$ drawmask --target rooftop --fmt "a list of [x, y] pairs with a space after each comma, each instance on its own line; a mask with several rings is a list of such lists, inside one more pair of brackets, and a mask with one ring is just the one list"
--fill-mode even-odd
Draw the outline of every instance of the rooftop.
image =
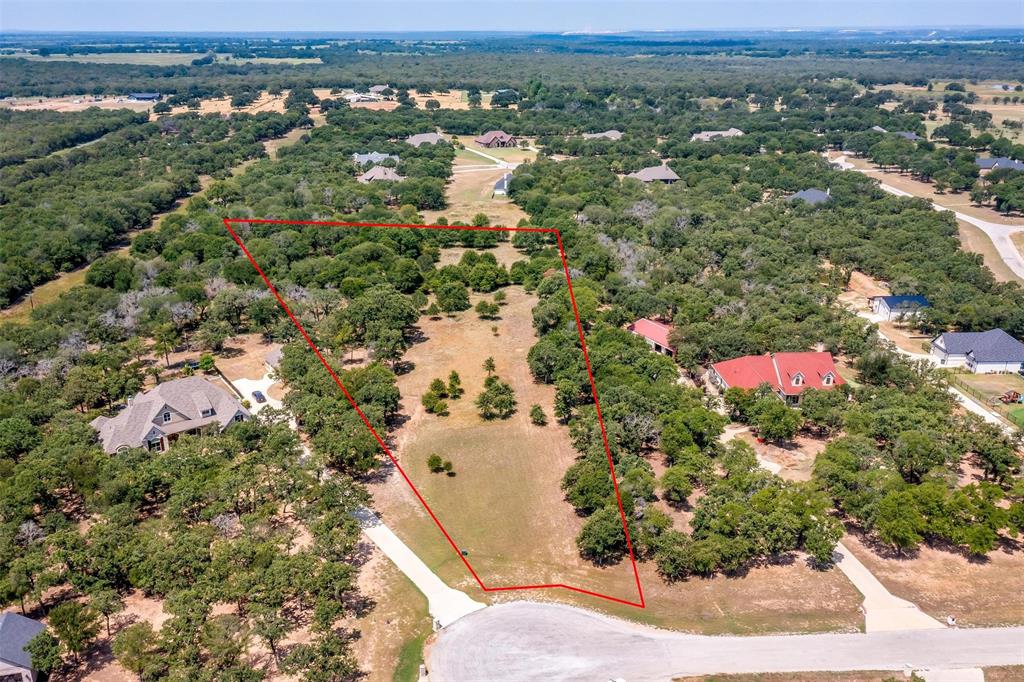
[[[728, 386], [746, 389], [753, 389], [763, 384], [768, 384], [776, 391], [791, 396], [798, 395], [808, 388], [828, 389], [845, 383], [835, 367], [831, 353], [826, 352], [782, 352], [771, 354], [744, 356], [713, 364], [712, 367]], [[826, 385], [825, 380], [826, 376], [831, 376], [831, 383]], [[794, 385], [797, 376], [801, 380]]]
[[1024, 343], [999, 328], [981, 332], [948, 332], [939, 336], [936, 340], [947, 353], [954, 355], [970, 355], [978, 362], [1024, 362]]
[[828, 202], [831, 198], [830, 191], [824, 191], [817, 188], [810, 188], [802, 190], [787, 198], [788, 201], [792, 201], [801, 200], [811, 205], [815, 205]]
[[24, 646], [46, 627], [42, 623], [13, 612], [2, 612], [0, 616], [0, 661], [31, 670], [32, 664], [30, 655], [24, 650]]
[[660, 345], [673, 351], [675, 350], [669, 342], [669, 336], [671, 332], [670, 326], [660, 322], [645, 318], [641, 318], [628, 327], [629, 331], [655, 342]]
[[647, 167], [626, 176], [637, 179], [643, 182], [664, 181], [674, 181], [679, 180], [679, 177], [670, 167], [663, 165]]

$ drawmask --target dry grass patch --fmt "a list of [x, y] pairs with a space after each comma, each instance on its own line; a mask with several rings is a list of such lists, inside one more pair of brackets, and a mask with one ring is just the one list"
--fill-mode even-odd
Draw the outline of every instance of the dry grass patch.
[[[996, 281], [1024, 283], [1024, 279], [1016, 275], [1006, 264], [985, 232], [966, 221], [958, 220], [958, 234], [961, 246], [965, 251], [976, 253], [982, 256], [984, 264], [992, 273]], [[1010, 235], [1017, 249], [1024, 254], [1024, 231]]]
[[916, 604], [929, 615], [941, 620], [953, 614], [960, 626], [971, 627], [1019, 625], [1024, 623], [1024, 554], [1018, 548], [1013, 551], [995, 550], [982, 561], [971, 560], [957, 553], [922, 546], [912, 559], [884, 558], [871, 549], [859, 535], [847, 534], [842, 542], [893, 594]]
[[[438, 211], [425, 211], [421, 213], [428, 223], [436, 221], [439, 217], [444, 216], [450, 221], [459, 221], [470, 222], [478, 213], [485, 213], [490, 219], [491, 224], [503, 226], [516, 226], [520, 220], [528, 219], [527, 214], [517, 205], [505, 196], [492, 196], [494, 184], [509, 170], [495, 166], [493, 170], [488, 169], [469, 172], [456, 172], [446, 187], [447, 209]], [[486, 163], [486, 159], [480, 158], [479, 162]]]
[[[554, 423], [542, 427], [531, 424], [528, 414], [531, 404], [541, 404], [550, 418], [555, 388], [533, 382], [525, 356], [536, 340], [530, 316], [537, 299], [516, 286], [505, 288], [508, 304], [501, 307], [501, 320], [481, 321], [469, 310], [455, 318], [421, 319], [419, 326], [427, 340], [412, 347], [404, 357], [416, 367], [398, 380], [406, 422], [395, 434], [395, 453], [407, 473], [488, 586], [560, 582], [592, 589], [595, 574], [609, 577], [607, 588], [614, 595], [632, 599], [635, 594], [629, 562], [597, 570], [579, 557], [574, 541], [584, 521], [563, 498], [560, 479], [577, 455], [569, 439], [567, 427]], [[376, 508], [403, 539], [450, 584], [469, 589], [476, 584], [399, 475], [392, 475], [385, 482], [372, 486]], [[495, 359], [496, 375], [514, 387], [519, 409], [509, 420], [483, 421], [472, 402], [482, 390], [486, 374], [481, 365], [487, 356]], [[458, 371], [466, 394], [459, 400], [449, 400], [450, 416], [427, 415], [419, 400], [434, 378], [447, 378], [452, 369]], [[425, 462], [432, 452], [453, 463], [455, 475], [431, 474]], [[472, 303], [488, 297], [473, 295]]]

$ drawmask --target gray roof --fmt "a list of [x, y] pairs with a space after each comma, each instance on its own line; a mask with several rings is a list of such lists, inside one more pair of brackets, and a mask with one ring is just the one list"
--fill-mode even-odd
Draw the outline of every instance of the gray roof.
[[[113, 418], [98, 417], [90, 423], [98, 432], [105, 452], [112, 454], [123, 448], [143, 447], [148, 441], [164, 436], [191, 431], [217, 423], [223, 431], [239, 413], [246, 419], [250, 413], [228, 392], [199, 377], [187, 377], [159, 384], [148, 392], [139, 394], [129, 401], [129, 405]], [[165, 412], [171, 412], [171, 420], [165, 423], [162, 417]], [[205, 409], [207, 416], [202, 416]]]
[[659, 165], [646, 168], [630, 174], [627, 177], [635, 178], [643, 182], [664, 181], [672, 181], [679, 180], [679, 176], [670, 168], [664, 165]]
[[915, 133], [910, 131], [895, 131], [893, 134], [901, 137], [908, 140], [915, 141], [919, 141], [924, 139]]
[[874, 125], [876, 126], [872, 126], [871, 130], [876, 132], [883, 133], [887, 133], [888, 131], [884, 128], [878, 125]]
[[1024, 344], [1000, 328], [982, 332], [948, 332], [941, 335], [936, 339], [949, 355], [972, 355], [977, 362], [1024, 362]]
[[271, 367], [278, 368], [283, 356], [283, 348], [276, 348], [265, 355], [265, 363]]
[[693, 134], [690, 139], [691, 142], [700, 141], [706, 142], [718, 138], [727, 138], [741, 136], [744, 134], [742, 130], [732, 127], [727, 130], [719, 130], [703, 131]]
[[365, 154], [354, 153], [352, 156], [354, 162], [359, 165], [378, 164], [385, 160], [392, 159], [397, 163], [401, 159], [396, 155], [373, 151]]
[[389, 89], [388, 85], [381, 84], [377, 84], [372, 86], [368, 89], [370, 93], [379, 94], [383, 92], [384, 90]]
[[1008, 169], [1024, 171], [1024, 162], [1005, 157], [983, 158], [976, 158], [976, 165], [981, 169]]
[[796, 193], [786, 199], [789, 201], [801, 200], [811, 205], [815, 205], [827, 202], [831, 199], [830, 193], [816, 188], [809, 188]]
[[42, 623], [13, 612], [5, 612], [0, 615], [0, 661], [31, 670], [32, 668], [30, 655], [24, 650], [24, 646], [46, 627]]
[[374, 166], [356, 179], [363, 184], [378, 181], [388, 181], [395, 182], [405, 180], [404, 176], [399, 175], [394, 169], [382, 166]]
[[512, 177], [512, 173], [506, 173], [495, 183], [494, 188], [494, 192], [503, 192], [507, 193], [510, 181]]
[[622, 138], [623, 132], [614, 129], [596, 133], [585, 133], [581, 136], [585, 139], [599, 139], [618, 140]]
[[416, 147], [418, 147], [423, 144], [436, 144], [444, 140], [441, 135], [435, 132], [430, 132], [428, 133], [422, 133], [413, 135], [407, 138], [406, 142]]

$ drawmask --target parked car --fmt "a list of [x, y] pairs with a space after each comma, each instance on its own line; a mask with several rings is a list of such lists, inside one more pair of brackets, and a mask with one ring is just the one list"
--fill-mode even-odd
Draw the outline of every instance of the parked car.
[[252, 396], [257, 403], [265, 403], [266, 399], [265, 395], [261, 391], [257, 390], [252, 392]]

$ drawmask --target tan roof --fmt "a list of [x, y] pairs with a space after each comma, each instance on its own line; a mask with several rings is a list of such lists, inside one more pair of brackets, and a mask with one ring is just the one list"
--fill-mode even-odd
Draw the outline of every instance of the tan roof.
[[428, 133], [422, 133], [413, 135], [407, 138], [405, 141], [413, 146], [418, 147], [423, 144], [436, 144], [444, 140], [441, 135], [435, 132], [430, 132]]
[[[98, 417], [90, 424], [97, 430], [104, 450], [112, 454], [123, 448], [143, 447], [147, 442], [163, 436], [190, 431], [216, 423], [223, 431], [240, 413], [245, 419], [250, 416], [248, 411], [228, 392], [199, 377], [187, 377], [162, 383], [148, 392], [139, 394], [129, 401], [129, 405], [113, 418]], [[165, 423], [162, 416], [166, 413], [171, 413], [171, 420]], [[212, 410], [212, 414], [208, 412], [204, 415], [204, 410]]]
[[503, 142], [508, 142], [514, 139], [514, 136], [503, 131], [499, 130], [491, 130], [474, 139], [478, 143], [484, 145], [490, 144], [496, 141]]
[[670, 168], [664, 165], [659, 165], [646, 168], [628, 175], [627, 177], [635, 178], [643, 182], [664, 181], [672, 181], [679, 180], [679, 176]]
[[395, 182], [404, 180], [405, 178], [397, 173], [394, 169], [383, 166], [375, 166], [358, 177], [357, 180], [362, 183], [367, 183], [379, 181], [390, 181]]

